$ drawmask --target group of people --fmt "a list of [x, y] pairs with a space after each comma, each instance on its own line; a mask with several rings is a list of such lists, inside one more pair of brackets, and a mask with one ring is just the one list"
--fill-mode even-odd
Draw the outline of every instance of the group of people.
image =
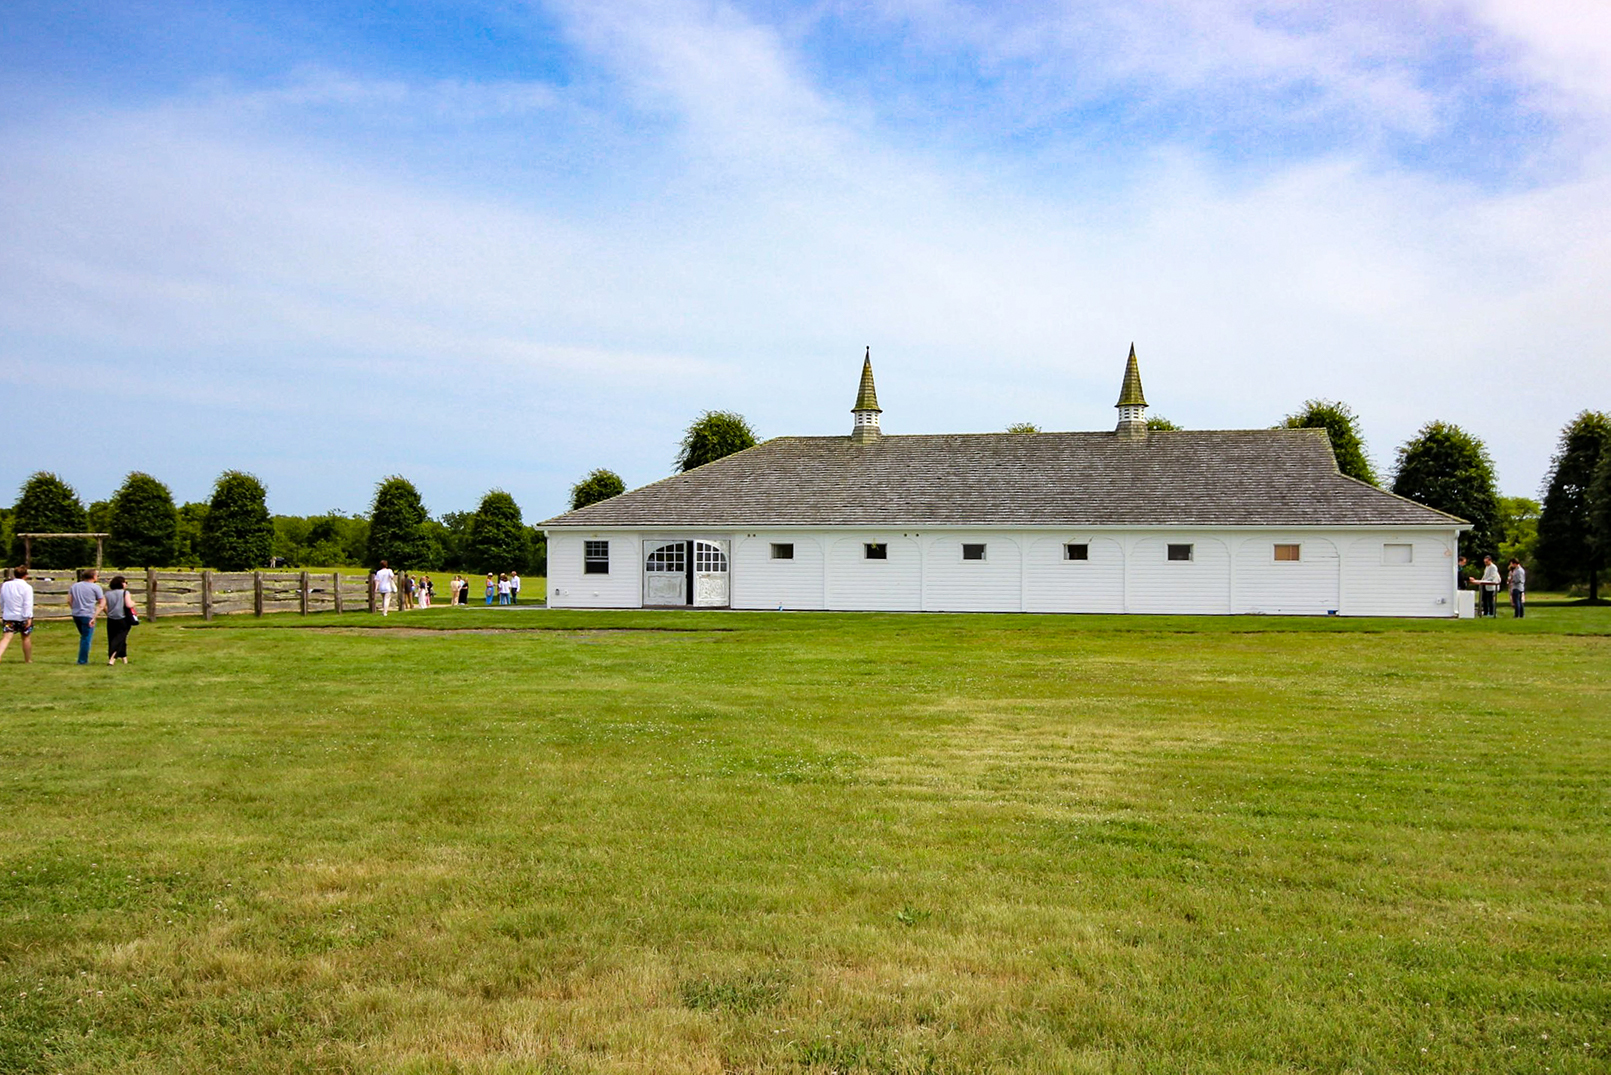
[[[391, 569], [387, 561], [382, 560], [378, 569], [371, 574], [376, 598], [383, 616], [388, 615], [395, 597], [399, 611], [431, 607], [434, 595], [434, 585], [429, 575], [422, 575], [416, 578], [406, 571], [399, 574]], [[521, 582], [518, 572], [512, 571], [501, 574], [487, 573], [485, 585], [485, 604], [518, 605]], [[456, 573], [449, 585], [450, 605], [468, 606], [471, 583]]]
[[[124, 576], [114, 576], [104, 590], [100, 585], [97, 569], [78, 572], [78, 579], [69, 589], [70, 612], [79, 636], [78, 665], [89, 665], [95, 629], [101, 616], [106, 618], [109, 667], [119, 660], [128, 664], [127, 640], [130, 630], [139, 623], [137, 608]], [[25, 664], [32, 661], [32, 634], [34, 626], [34, 594], [27, 566], [15, 568], [14, 577], [0, 585], [0, 620], [4, 623], [0, 637], [0, 659], [4, 656], [14, 637], [20, 637]]]
[[1526, 572], [1518, 558], [1510, 558], [1507, 575], [1502, 578], [1499, 567], [1491, 555], [1484, 555], [1481, 576], [1469, 574], [1467, 557], [1462, 556], [1458, 558], [1457, 575], [1460, 587], [1474, 587], [1480, 599], [1477, 606], [1477, 617], [1496, 617], [1497, 592], [1503, 587], [1508, 589], [1514, 618], [1524, 618], [1526, 606]]

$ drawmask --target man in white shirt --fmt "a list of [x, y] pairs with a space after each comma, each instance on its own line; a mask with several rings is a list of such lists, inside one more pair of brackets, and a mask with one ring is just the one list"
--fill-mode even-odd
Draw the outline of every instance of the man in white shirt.
[[375, 572], [374, 579], [376, 593], [381, 599], [381, 609], [383, 617], [389, 614], [389, 609], [395, 586], [394, 581], [395, 577], [386, 560], [381, 560], [379, 569]]
[[518, 604], [521, 581], [517, 571], [512, 570], [509, 575], [509, 585], [511, 600], [511, 604]]
[[32, 653], [31, 633], [34, 625], [34, 596], [32, 586], [26, 581], [28, 572], [26, 567], [17, 567], [12, 579], [0, 584], [0, 621], [4, 622], [0, 630], [0, 658], [4, 654], [15, 634], [21, 637], [25, 663], [31, 663]]
[[1496, 617], [1496, 596], [1501, 583], [1500, 573], [1491, 556], [1484, 556], [1484, 572], [1479, 582], [1482, 600], [1482, 615], [1491, 618]]

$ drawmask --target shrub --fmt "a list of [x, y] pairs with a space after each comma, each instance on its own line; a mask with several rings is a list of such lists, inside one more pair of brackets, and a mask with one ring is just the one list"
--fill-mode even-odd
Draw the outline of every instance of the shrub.
[[531, 554], [529, 539], [518, 505], [508, 493], [494, 489], [485, 495], [470, 523], [467, 543], [466, 568], [475, 573], [500, 573], [525, 567], [529, 564]]
[[382, 560], [388, 561], [394, 569], [434, 569], [440, 558], [440, 547], [434, 549], [425, 528], [429, 515], [416, 488], [405, 478], [393, 474], [378, 483], [371, 508], [366, 563], [371, 568], [378, 567]]
[[571, 488], [571, 510], [575, 510], [621, 495], [625, 490], [625, 485], [620, 476], [609, 470], [600, 468], [592, 472]]
[[236, 571], [264, 567], [271, 554], [275, 530], [266, 505], [266, 490], [256, 476], [231, 469], [218, 478], [201, 527], [201, 549], [205, 563], [217, 569]]
[[131, 471], [111, 500], [107, 528], [111, 536], [107, 546], [110, 563], [128, 567], [174, 565], [176, 561], [179, 516], [169, 488], [149, 474]]
[[[86, 510], [75, 491], [54, 473], [36, 472], [24, 483], [13, 509], [11, 522], [13, 535], [22, 533], [85, 532], [88, 526]], [[42, 568], [68, 568], [82, 566], [93, 561], [93, 542], [87, 539], [33, 539], [31, 556], [33, 565]], [[23, 563], [25, 539], [14, 536], [10, 553], [12, 563]]]
[[1416, 436], [1398, 449], [1393, 492], [1432, 508], [1466, 519], [1473, 527], [1460, 535], [1460, 553], [1475, 561], [1485, 554], [1497, 555], [1503, 537], [1492, 462], [1482, 442], [1457, 426], [1437, 421], [1426, 424]]
[[705, 411], [685, 432], [676, 463], [679, 470], [684, 472], [754, 446], [757, 442], [756, 435], [742, 416], [732, 412]]

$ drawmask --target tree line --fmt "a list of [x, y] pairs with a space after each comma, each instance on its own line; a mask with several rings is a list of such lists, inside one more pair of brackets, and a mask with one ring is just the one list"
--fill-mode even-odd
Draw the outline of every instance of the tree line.
[[[395, 475], [378, 482], [369, 515], [269, 516], [263, 485], [251, 474], [228, 470], [217, 479], [210, 501], [176, 506], [167, 487], [146, 473], [131, 473], [111, 499], [84, 507], [74, 491], [56, 475], [42, 472], [28, 478], [14, 507], [0, 513], [0, 532], [15, 563], [22, 557], [20, 532], [109, 531], [108, 560], [121, 566], [170, 565], [245, 570], [279, 559], [292, 566], [389, 563], [419, 570], [507, 571], [546, 575], [546, 545], [540, 532], [523, 524], [519, 507], [508, 493], [495, 489], [484, 495], [476, 511], [430, 516], [412, 482]], [[1530, 567], [1534, 589], [1586, 586], [1590, 600], [1598, 600], [1599, 576], [1611, 559], [1611, 415], [1586, 409], [1563, 429], [1539, 500], [1497, 495], [1493, 463], [1482, 440], [1451, 423], [1432, 420], [1396, 450], [1390, 492], [1468, 520], [1472, 525], [1460, 538], [1460, 552], [1474, 562], [1487, 554], [1504, 561], [1514, 556]], [[1288, 428], [1325, 428], [1341, 474], [1373, 486], [1383, 485], [1367, 453], [1356, 413], [1344, 402], [1315, 399], [1281, 422]], [[740, 414], [707, 410], [687, 428], [674, 463], [684, 473], [757, 444], [756, 434]], [[93, 554], [83, 540], [49, 539], [35, 542], [34, 561], [42, 567], [72, 567], [88, 562]], [[624, 493], [621, 476], [601, 467], [571, 487], [572, 511]], [[1156, 416], [1148, 424], [1158, 432], [1181, 428]], [[1032, 423], [1016, 423], [1007, 432], [1033, 434], [1041, 431]]]
[[[25, 548], [20, 533], [107, 532], [106, 561], [121, 567], [209, 567], [221, 570], [252, 570], [281, 564], [293, 567], [355, 565], [374, 567], [384, 558], [397, 567], [417, 570], [546, 573], [546, 542], [541, 532], [524, 524], [519, 506], [507, 492], [495, 489], [485, 494], [475, 512], [449, 512], [436, 519], [428, 513], [416, 488], [405, 478], [391, 475], [378, 483], [368, 516], [356, 517], [335, 511], [313, 516], [270, 515], [265, 486], [252, 474], [231, 470], [219, 476], [208, 501], [178, 505], [166, 485], [145, 472], [131, 472], [111, 498], [85, 506], [74, 489], [56, 474], [40, 471], [26, 480], [12, 509], [0, 510], [0, 534], [12, 563], [21, 563]], [[32, 541], [32, 562], [40, 568], [71, 568], [94, 562], [93, 540], [51, 537]]]

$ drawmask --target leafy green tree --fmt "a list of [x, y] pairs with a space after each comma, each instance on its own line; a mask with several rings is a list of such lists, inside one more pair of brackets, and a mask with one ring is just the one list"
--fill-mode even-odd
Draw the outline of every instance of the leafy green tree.
[[[23, 563], [25, 540], [14, 535], [24, 533], [85, 533], [88, 525], [86, 510], [75, 491], [55, 474], [41, 471], [34, 474], [24, 483], [13, 509], [13, 539], [10, 558], [13, 563]], [[93, 542], [86, 539], [34, 539], [32, 543], [32, 564], [42, 568], [68, 568], [82, 566], [93, 561]]]
[[1485, 554], [1496, 555], [1502, 536], [1492, 460], [1481, 441], [1453, 424], [1434, 421], [1423, 427], [1415, 437], [1398, 448], [1393, 492], [1430, 507], [1468, 520], [1473, 526], [1460, 537], [1460, 553], [1475, 561]]
[[593, 471], [571, 488], [571, 511], [621, 495], [626, 489], [622, 478], [611, 470], [601, 468]]
[[547, 560], [546, 533], [534, 527], [529, 527], [528, 532], [528, 539], [531, 552], [525, 574], [540, 577], [546, 576]]
[[205, 561], [202, 551], [202, 532], [209, 505], [203, 502], [187, 502], [178, 509], [178, 523], [176, 537], [176, 563], [181, 566], [200, 567]]
[[110, 533], [110, 519], [112, 508], [111, 502], [107, 500], [90, 502], [86, 510], [86, 528], [87, 532], [104, 533]]
[[1603, 558], [1611, 558], [1611, 445], [1601, 455], [1590, 484], [1590, 520], [1592, 537]]
[[1326, 428], [1339, 470], [1342, 474], [1374, 486], [1380, 484], [1367, 455], [1357, 416], [1347, 404], [1335, 401], [1312, 399], [1306, 402], [1302, 410], [1285, 418], [1284, 425], [1288, 428]]
[[[1531, 571], [1535, 564], [1538, 523], [1541, 509], [1538, 501], [1521, 497], [1499, 497], [1502, 540], [1499, 555], [1500, 564], [1505, 564], [1513, 557], [1521, 561]], [[1530, 578], [1529, 585], [1536, 585]]]
[[469, 527], [465, 568], [476, 573], [500, 573], [525, 567], [529, 564], [531, 553], [528, 534], [523, 524], [519, 507], [508, 493], [495, 489], [483, 497]]
[[1149, 431], [1180, 431], [1183, 427], [1160, 415], [1147, 417], [1146, 426]]
[[743, 417], [733, 412], [706, 411], [692, 423], [685, 433], [676, 462], [678, 469], [684, 472], [754, 446], [758, 442], [754, 432]]
[[248, 570], [265, 566], [272, 553], [274, 529], [266, 504], [266, 489], [254, 475], [230, 469], [218, 477], [201, 529], [201, 549], [203, 561], [214, 568], [229, 571]]
[[1583, 411], [1563, 430], [1551, 469], [1538, 526], [1537, 559], [1553, 586], [1587, 581], [1590, 601], [1598, 601], [1599, 572], [1605, 567], [1608, 547], [1595, 539], [1591, 486], [1601, 459], [1611, 451], [1611, 417], [1599, 412]]
[[1023, 422], [1015, 422], [1006, 427], [1005, 432], [1011, 434], [1037, 434], [1043, 431], [1036, 423], [1025, 421]]
[[111, 499], [106, 530], [110, 533], [107, 554], [112, 564], [128, 567], [172, 566], [176, 561], [179, 515], [168, 487], [150, 475], [140, 472], [131, 472]]
[[434, 551], [424, 527], [429, 515], [416, 488], [404, 477], [393, 475], [378, 482], [370, 513], [370, 524], [366, 564], [372, 568], [378, 567], [381, 560], [386, 560], [396, 570], [430, 568], [431, 561], [440, 559], [440, 549]]

